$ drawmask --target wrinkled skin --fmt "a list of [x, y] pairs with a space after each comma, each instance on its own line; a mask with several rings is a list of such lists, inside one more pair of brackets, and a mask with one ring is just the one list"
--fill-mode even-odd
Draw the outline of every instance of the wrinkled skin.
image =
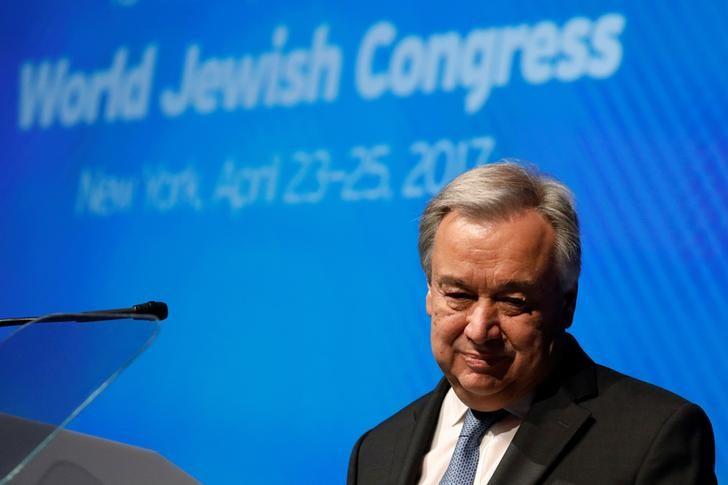
[[525, 210], [505, 220], [493, 222], [474, 220], [456, 212], [449, 213], [442, 221], [436, 233], [431, 260], [431, 274], [426, 301], [427, 312], [431, 317], [431, 344], [434, 357], [460, 399], [471, 408], [487, 411], [503, 408], [529, 394], [548, 374], [556, 357], [559, 339], [571, 322], [576, 291], [566, 294], [562, 292], [553, 257], [554, 230], [544, 217], [534, 210]]

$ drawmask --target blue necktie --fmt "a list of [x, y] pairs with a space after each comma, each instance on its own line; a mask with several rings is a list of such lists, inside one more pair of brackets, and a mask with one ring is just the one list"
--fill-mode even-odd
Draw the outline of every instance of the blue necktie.
[[465, 416], [465, 420], [454, 452], [447, 470], [439, 485], [473, 485], [478, 464], [480, 451], [480, 443], [484, 435], [493, 424], [508, 413], [503, 410], [486, 413], [468, 409]]

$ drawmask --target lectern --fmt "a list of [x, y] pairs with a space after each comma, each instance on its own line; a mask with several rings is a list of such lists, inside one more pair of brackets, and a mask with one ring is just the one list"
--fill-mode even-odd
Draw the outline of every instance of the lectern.
[[[159, 315], [135, 312], [136, 306], [131, 309], [71, 314], [55, 314], [37, 318], [15, 320], [28, 321], [0, 340], [0, 485], [136, 485], [197, 484], [196, 480], [155, 452], [67, 430], [63, 428], [89, 404], [127, 367], [152, 344], [160, 330]], [[1, 326], [14, 319], [0, 320]]]

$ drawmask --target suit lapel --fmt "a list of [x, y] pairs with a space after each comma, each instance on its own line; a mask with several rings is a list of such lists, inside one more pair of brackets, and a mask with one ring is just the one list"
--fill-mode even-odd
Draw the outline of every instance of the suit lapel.
[[520, 485], [535, 485], [556, 461], [578, 432], [588, 427], [591, 412], [577, 403], [587, 397], [595, 395], [597, 391], [594, 365], [571, 336], [567, 335], [565, 355], [550, 379], [540, 388], [529, 411], [491, 479], [488, 485], [504, 485], [516, 483]]
[[412, 485], [416, 483], [420, 476], [422, 464], [425, 454], [429, 451], [438, 420], [441, 407], [444, 398], [450, 387], [449, 383], [443, 377], [438, 385], [420, 412], [414, 413], [413, 418], [414, 423], [411, 435], [399, 437], [395, 452], [396, 457], [403, 457], [401, 471], [396, 482], [397, 485]]
[[[562, 388], [544, 397], [537, 397], [490, 481], [488, 485], [531, 485], [537, 483], [544, 473], [557, 458], [579, 430], [587, 426], [591, 412], [573, 402], [573, 398], [567, 390]], [[394, 451], [394, 464], [399, 462], [403, 465], [392, 470], [395, 478], [399, 469], [398, 479], [394, 482], [398, 485], [415, 485], [420, 476], [423, 459], [430, 448], [443, 400], [450, 386], [446, 380], [442, 379], [430, 398], [419, 412], [414, 413], [411, 427], [399, 436]], [[582, 375], [571, 382], [582, 382], [576, 386], [581, 394], [590, 389], [589, 380]]]
[[534, 405], [521, 425], [489, 483], [491, 485], [503, 485], [517, 483], [521, 485], [531, 485], [537, 483], [547, 469], [551, 466], [580, 429], [587, 425], [591, 413], [586, 409], [566, 399], [561, 395]]
[[[587, 429], [591, 412], [580, 406], [578, 401], [597, 394], [595, 366], [571, 336], [567, 334], [563, 358], [548, 381], [540, 388], [528, 413], [490, 481], [489, 485], [534, 485], [541, 479], [580, 430]], [[443, 378], [421, 410], [413, 413], [411, 426], [399, 436], [394, 451], [395, 463], [401, 462], [401, 467], [393, 466], [391, 478], [399, 477], [393, 482], [399, 485], [414, 485], [420, 477], [423, 459], [430, 448], [443, 400], [450, 387], [449, 383]]]

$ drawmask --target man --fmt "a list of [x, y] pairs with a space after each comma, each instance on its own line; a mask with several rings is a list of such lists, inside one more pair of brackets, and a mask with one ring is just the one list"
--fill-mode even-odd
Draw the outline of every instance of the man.
[[578, 223], [570, 192], [563, 184], [507, 161], [476, 168], [457, 177], [427, 205], [420, 223], [419, 250], [428, 285], [426, 307], [431, 319], [431, 350], [445, 377], [433, 392], [425, 395], [362, 436], [352, 450], [348, 484], [584, 484], [714, 484], [714, 444], [710, 422], [699, 407], [667, 391], [593, 363], [568, 333], [575, 307], [581, 254]]

